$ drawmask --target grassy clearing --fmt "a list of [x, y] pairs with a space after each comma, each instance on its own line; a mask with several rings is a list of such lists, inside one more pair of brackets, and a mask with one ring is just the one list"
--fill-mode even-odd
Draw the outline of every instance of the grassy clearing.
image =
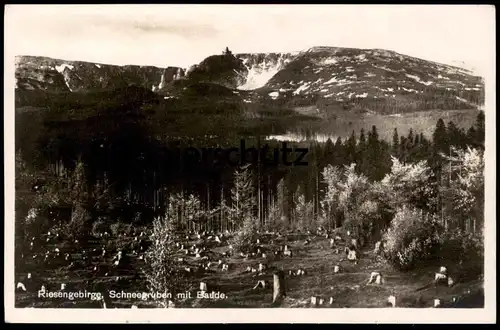
[[[329, 245], [329, 239], [315, 235], [308, 246], [304, 245], [304, 237], [286, 236], [286, 243], [294, 253], [292, 257], [276, 257], [273, 252], [285, 243], [285, 238], [263, 236], [261, 245], [268, 258], [245, 258], [235, 254], [230, 257], [222, 257], [223, 252], [229, 251], [227, 242], [212, 248], [208, 255], [213, 264], [208, 271], [185, 274], [192, 284], [191, 298], [181, 299], [172, 298], [178, 308], [256, 308], [277, 307], [310, 307], [310, 296], [317, 296], [326, 300], [322, 307], [337, 308], [375, 308], [386, 307], [387, 298], [391, 295], [397, 296], [397, 307], [432, 307], [435, 299], [440, 299], [444, 307], [483, 307], [483, 282], [479, 279], [460, 282], [451, 287], [430, 287], [420, 291], [415, 290], [431, 282], [438, 265], [408, 273], [398, 272], [369, 250], [362, 251], [358, 264], [345, 260], [342, 243], [338, 243], [339, 255]], [[106, 256], [93, 255], [87, 264], [80, 262], [83, 249], [91, 252], [105, 246], [134, 244], [135, 238], [122, 236], [108, 239], [92, 239], [84, 246], [55, 242], [44, 245], [41, 252], [52, 251], [57, 247], [64, 253], [69, 252], [76, 265], [71, 266], [66, 262], [51, 266], [41, 264], [37, 266], [29, 255], [24, 255], [23, 267], [16, 267], [16, 280], [24, 278], [27, 272], [31, 272], [34, 280], [30, 292], [16, 292], [16, 307], [58, 308], [101, 308], [100, 303], [90, 298], [70, 300], [66, 298], [52, 299], [37, 296], [36, 290], [45, 284], [47, 291], [58, 291], [64, 282], [67, 286], [66, 291], [121, 292], [140, 292], [147, 291], [142, 269], [144, 264], [140, 253], [129, 252], [130, 264], [126, 268], [116, 269], [111, 263], [116, 251], [108, 250]], [[287, 296], [280, 306], [272, 305], [272, 272], [275, 268], [286, 271]], [[130, 308], [133, 304], [143, 309], [156, 307], [155, 300], [125, 299], [111, 299], [106, 308]], [[182, 266], [197, 269], [201, 259], [180, 250], [175, 258], [183, 258]], [[200, 282], [207, 282], [208, 291], [224, 293], [225, 299], [196, 297]], [[372, 271], [383, 272], [385, 279], [385, 285], [366, 285]], [[258, 268], [259, 262], [268, 265], [267, 271], [262, 274], [244, 272], [248, 266]], [[289, 270], [295, 271], [301, 268], [307, 272], [304, 276], [293, 277], [288, 275]], [[252, 289], [259, 280], [265, 280], [269, 286], [264, 289]], [[203, 241], [195, 238], [183, 242], [187, 248]], [[219, 259], [230, 265], [228, 271], [223, 271], [217, 265]], [[333, 269], [335, 265], [341, 266], [341, 272], [335, 274]], [[453, 271], [453, 265], [443, 264]], [[461, 305], [453, 304], [454, 297]]]
[[358, 136], [362, 128], [367, 132], [375, 125], [381, 139], [388, 141], [392, 141], [394, 129], [397, 128], [399, 136], [407, 136], [411, 128], [414, 134], [423, 133], [427, 138], [431, 139], [438, 119], [442, 118], [445, 123], [452, 121], [460, 128], [467, 130], [473, 125], [479, 112], [478, 110], [438, 110], [422, 111], [387, 115], [357, 111], [347, 111], [338, 109], [326, 115], [322, 114], [317, 114], [318, 118], [321, 116], [326, 117], [315, 123], [303, 123], [297, 124], [292, 132], [313, 132], [317, 135], [325, 135], [330, 136], [334, 142], [337, 137], [348, 138], [354, 130]]

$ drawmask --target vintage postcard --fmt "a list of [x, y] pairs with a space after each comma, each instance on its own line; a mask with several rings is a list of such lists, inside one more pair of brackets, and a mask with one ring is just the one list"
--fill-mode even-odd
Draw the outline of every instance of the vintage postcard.
[[496, 323], [496, 283], [495, 7], [472, 5], [9, 5], [5, 6], [5, 150], [5, 312], [6, 322], [290, 323]]

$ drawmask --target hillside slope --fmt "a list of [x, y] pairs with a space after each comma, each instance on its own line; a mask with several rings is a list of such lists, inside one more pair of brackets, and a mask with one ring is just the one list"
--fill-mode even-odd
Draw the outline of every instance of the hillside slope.
[[360, 49], [329, 47], [315, 47], [297, 55], [271, 78], [260, 90], [271, 99], [286, 102], [299, 102], [303, 105], [316, 105], [321, 109], [337, 104], [353, 106], [380, 113], [393, 113], [435, 109], [449, 110], [479, 108], [484, 102], [484, 83], [482, 78], [473, 75], [467, 70], [447, 65], [431, 62], [390, 51], [377, 49]]
[[185, 75], [185, 69], [174, 67], [161, 68], [150, 66], [122, 66], [56, 59], [46, 57], [28, 56], [17, 56], [15, 62], [16, 88], [23, 90], [39, 90], [49, 92], [83, 92], [124, 87], [133, 84], [155, 91], [161, 88], [172, 81]]

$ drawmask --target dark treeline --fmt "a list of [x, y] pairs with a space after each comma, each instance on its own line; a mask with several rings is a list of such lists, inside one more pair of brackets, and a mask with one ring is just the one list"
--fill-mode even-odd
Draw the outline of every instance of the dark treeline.
[[[155, 112], [158, 106], [154, 97], [133, 94], [130, 89], [127, 101], [117, 98], [83, 109], [50, 110], [38, 116], [38, 126], [35, 122], [19, 135], [15, 148], [32, 173], [44, 173], [46, 186], [57, 177], [66, 177], [72, 173], [78, 163], [83, 163], [86, 185], [89, 190], [98, 185], [107, 187], [106, 197], [98, 206], [88, 205], [92, 212], [130, 223], [139, 212], [147, 222], [154, 215], [165, 214], [169, 196], [179, 193], [186, 196], [193, 194], [198, 196], [204, 210], [213, 210], [230, 196], [234, 183], [234, 172], [240, 164], [242, 141], [246, 144], [243, 149], [254, 148], [261, 150], [268, 147], [266, 165], [260, 152], [255, 158], [250, 149], [244, 157], [261, 160], [252, 165], [257, 199], [256, 214], [262, 225], [268, 221], [269, 210], [278, 194], [283, 194], [288, 206], [284, 211], [290, 217], [298, 189], [313, 206], [313, 214], [319, 214], [321, 197], [324, 189], [321, 172], [329, 164], [337, 166], [357, 164], [356, 170], [374, 181], [380, 180], [391, 170], [391, 155], [405, 162], [428, 160], [438, 181], [443, 160], [438, 154], [450, 152], [450, 146], [461, 148], [468, 146], [484, 148], [484, 113], [480, 113], [474, 126], [466, 130], [458, 128], [453, 122], [445, 123], [439, 119], [433, 137], [429, 139], [419, 132], [410, 131], [407, 136], [399, 136], [395, 128], [392, 142], [380, 139], [375, 126], [367, 131], [353, 132], [349, 138], [333, 141], [300, 143], [288, 142], [288, 147], [295, 148], [286, 159], [293, 163], [302, 152], [296, 148], [308, 148], [303, 160], [307, 165], [285, 164], [283, 158], [283, 143], [248, 134], [236, 128], [244, 122], [240, 113], [226, 114], [223, 109], [204, 119], [198, 118], [192, 120], [174, 111], [163, 110], [161, 119]], [[212, 211], [212, 218], [202, 220], [213, 229], [224, 227], [224, 211]], [[231, 162], [214, 156], [215, 148], [238, 148], [232, 154]], [[191, 132], [186, 137], [179, 134], [180, 127]], [[175, 123], [170, 122], [166, 113], [177, 118]], [[149, 97], [149, 103], [144, 104], [144, 97]], [[119, 214], [112, 212], [120, 208]], [[204, 152], [204, 148], [213, 150]]]

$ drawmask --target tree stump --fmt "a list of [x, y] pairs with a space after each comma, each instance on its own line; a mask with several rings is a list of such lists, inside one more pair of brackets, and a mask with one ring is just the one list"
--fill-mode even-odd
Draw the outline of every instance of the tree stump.
[[396, 307], [396, 297], [393, 295], [392, 295], [388, 297], [388, 301], [387, 302], [389, 306]]
[[347, 255], [347, 259], [350, 261], [356, 261], [357, 259], [357, 255], [356, 250], [349, 250]]
[[273, 275], [274, 284], [273, 285], [273, 303], [279, 302], [283, 299], [282, 298], [286, 296], [285, 281], [285, 275], [283, 271], [277, 270]]
[[266, 284], [264, 280], [259, 280], [255, 286], [254, 285], [253, 290], [259, 289], [260, 288], [264, 289], [266, 288]]
[[381, 273], [379, 272], [372, 272], [369, 279], [368, 284], [370, 284], [374, 283], [379, 285], [384, 283], [384, 281]]
[[448, 277], [444, 274], [440, 273], [435, 273], [435, 277], [434, 282], [437, 284], [448, 284], [447, 281]]
[[358, 249], [358, 240], [354, 238], [352, 238], [351, 241], [351, 245], [354, 249]]

